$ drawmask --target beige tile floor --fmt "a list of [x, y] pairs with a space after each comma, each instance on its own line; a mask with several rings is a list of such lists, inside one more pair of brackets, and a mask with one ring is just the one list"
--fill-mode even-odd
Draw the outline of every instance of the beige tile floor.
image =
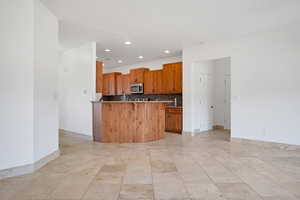
[[276, 147], [236, 142], [229, 142], [229, 132], [212, 131], [207, 134], [193, 136], [187, 135], [167, 134], [166, 139], [155, 142], [143, 144], [107, 144], [95, 143], [73, 135], [62, 134], [60, 140], [61, 156], [33, 174], [6, 179], [0, 181], [0, 200], [76, 200], [80, 199], [85, 200], [189, 200], [291, 200], [300, 199], [300, 151], [280, 149]]

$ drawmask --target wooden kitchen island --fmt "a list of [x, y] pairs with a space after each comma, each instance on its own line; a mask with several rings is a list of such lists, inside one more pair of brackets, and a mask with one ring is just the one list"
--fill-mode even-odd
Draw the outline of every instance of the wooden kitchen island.
[[93, 135], [94, 141], [102, 142], [107, 143], [133, 143], [155, 141], [164, 138], [165, 128], [165, 108], [169, 101], [103, 101], [101, 102], [92, 102], [93, 106]]

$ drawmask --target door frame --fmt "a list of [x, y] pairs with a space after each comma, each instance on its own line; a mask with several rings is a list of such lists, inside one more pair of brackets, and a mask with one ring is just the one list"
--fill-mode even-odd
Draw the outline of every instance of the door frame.
[[[230, 125], [230, 129], [228, 130], [231, 130], [232, 122], [232, 100], [232, 72], [231, 74], [232, 68], [232, 56], [224, 56], [220, 57], [217, 57], [209, 59], [197, 60], [193, 61], [192, 64], [192, 71], [191, 69], [192, 75], [196, 73], [195, 68], [196, 65], [202, 62], [208, 61], [212, 61], [220, 59], [229, 58], [230, 60], [230, 73], [225, 75], [224, 80], [226, 76], [230, 76], [230, 110], [229, 108], [230, 114], [230, 119], [229, 123]], [[192, 131], [193, 133], [202, 132], [207, 132], [205, 131], [201, 131], [201, 128], [194, 128], [196, 127], [195, 122], [200, 124], [200, 119], [196, 120], [195, 119], [194, 120], [195, 116], [193, 113], [192, 121]], [[197, 87], [195, 84], [193, 84], [192, 92], [193, 96], [192, 94], [193, 99], [192, 101], [193, 107], [194, 110], [195, 108], [195, 103], [197, 102], [195, 99]], [[195, 76], [192, 76], [191, 81], [192, 79], [192, 83], [197, 83], [195, 82], [198, 80], [199, 82], [199, 77], [195, 78]], [[224, 123], [224, 128], [226, 128], [225, 125]], [[226, 118], [224, 115], [224, 119]], [[225, 116], [225, 111], [224, 114]], [[192, 112], [194, 113], [196, 112]]]

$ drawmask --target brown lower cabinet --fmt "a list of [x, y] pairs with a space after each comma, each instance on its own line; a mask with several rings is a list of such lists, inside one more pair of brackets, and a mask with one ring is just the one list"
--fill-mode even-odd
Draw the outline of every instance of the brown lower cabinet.
[[168, 107], [166, 108], [165, 125], [165, 130], [169, 132], [181, 133], [182, 131], [182, 108], [180, 107]]

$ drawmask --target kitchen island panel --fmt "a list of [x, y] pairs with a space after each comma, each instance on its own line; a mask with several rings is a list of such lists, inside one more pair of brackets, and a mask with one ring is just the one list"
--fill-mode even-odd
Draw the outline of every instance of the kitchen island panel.
[[[144, 142], [155, 141], [164, 138], [165, 124], [165, 107], [169, 102], [126, 102], [118, 103], [117, 102], [105, 102], [93, 102], [94, 106], [93, 107], [98, 109], [94, 111], [94, 117], [97, 116], [95, 112], [99, 112], [99, 107], [101, 107], [101, 117], [96, 118], [101, 119], [100, 123], [101, 135], [100, 137], [94, 137], [95, 141], [107, 143], [127, 143]], [[98, 123], [98, 120], [94, 120], [94, 123]], [[96, 104], [102, 104], [100, 106], [96, 106]], [[96, 140], [97, 138], [101, 138], [100, 140]]]

